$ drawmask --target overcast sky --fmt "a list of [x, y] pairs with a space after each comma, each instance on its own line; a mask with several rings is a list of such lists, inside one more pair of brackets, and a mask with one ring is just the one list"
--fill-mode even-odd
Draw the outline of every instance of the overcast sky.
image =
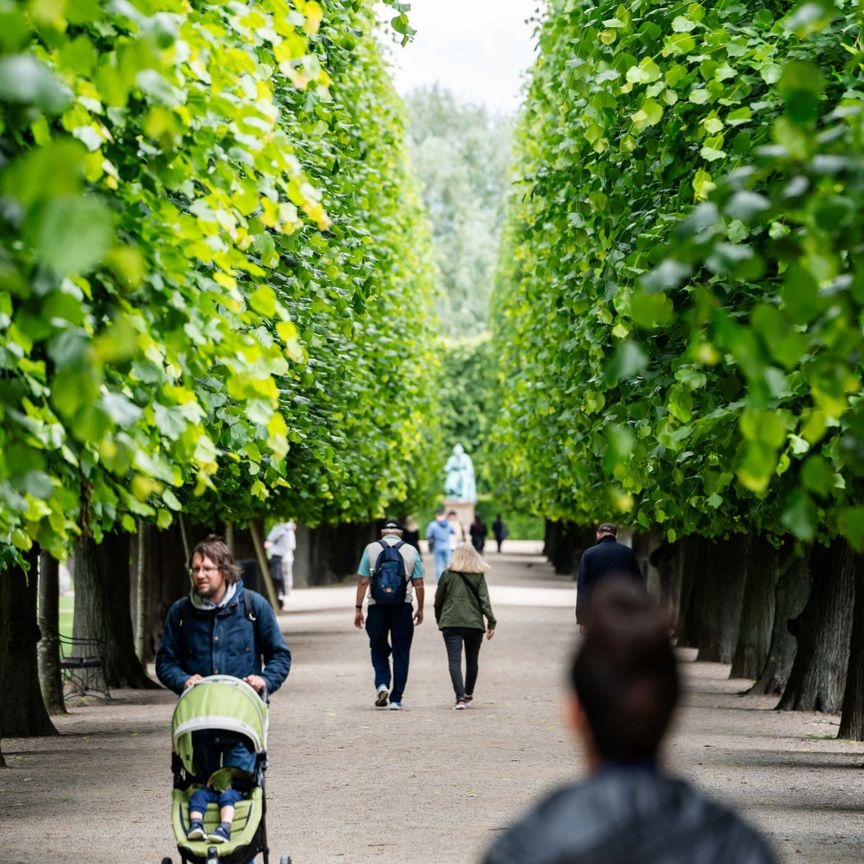
[[403, 95], [412, 88], [437, 82], [468, 100], [485, 104], [495, 110], [513, 112], [519, 105], [522, 74], [533, 61], [533, 25], [525, 22], [535, 11], [539, 0], [411, 0], [410, 22], [417, 32], [413, 41], [404, 47], [395, 44], [391, 49], [393, 75], [397, 90]]

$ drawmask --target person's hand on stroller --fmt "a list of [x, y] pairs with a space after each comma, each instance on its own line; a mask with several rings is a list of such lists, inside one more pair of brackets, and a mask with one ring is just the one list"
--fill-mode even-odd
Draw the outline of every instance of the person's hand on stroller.
[[259, 693], [267, 686], [265, 681], [262, 677], [252, 674], [245, 677], [243, 680], [257, 692]]
[[189, 677], [184, 683], [184, 688], [187, 689], [192, 686], [204, 680], [200, 674], [196, 674]]

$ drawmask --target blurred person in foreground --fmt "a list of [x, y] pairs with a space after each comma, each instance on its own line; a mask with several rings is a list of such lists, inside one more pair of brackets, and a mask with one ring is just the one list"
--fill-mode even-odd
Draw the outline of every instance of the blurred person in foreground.
[[572, 663], [565, 714], [587, 759], [588, 778], [555, 791], [519, 819], [491, 847], [483, 864], [776, 864], [776, 858], [760, 835], [724, 806], [711, 801], [686, 782], [666, 774], [660, 764], [660, 750], [680, 691], [676, 660], [669, 640], [666, 617], [644, 593], [635, 593], [629, 581], [609, 580], [596, 588], [587, 612], [587, 634]]

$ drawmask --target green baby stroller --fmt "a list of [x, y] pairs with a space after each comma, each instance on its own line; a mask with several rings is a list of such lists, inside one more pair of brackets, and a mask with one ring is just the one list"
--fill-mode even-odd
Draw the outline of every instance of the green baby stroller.
[[[184, 692], [177, 703], [172, 720], [172, 768], [174, 776], [172, 796], [172, 824], [181, 862], [185, 864], [248, 864], [260, 853], [264, 864], [270, 864], [266, 832], [265, 774], [267, 763], [268, 707], [265, 693], [262, 698], [244, 681], [230, 676], [216, 675], [204, 679]], [[199, 786], [196, 776], [193, 732], [221, 731], [244, 736], [255, 754], [255, 768], [250, 780], [248, 794], [236, 804], [230, 841], [216, 845], [206, 839], [192, 840], [187, 838], [190, 823], [188, 805], [190, 796]], [[217, 804], [209, 804], [204, 815], [204, 825], [208, 833], [219, 825], [219, 811]], [[292, 864], [289, 856], [282, 856], [279, 864]], [[171, 858], [164, 858], [161, 864], [172, 864]]]

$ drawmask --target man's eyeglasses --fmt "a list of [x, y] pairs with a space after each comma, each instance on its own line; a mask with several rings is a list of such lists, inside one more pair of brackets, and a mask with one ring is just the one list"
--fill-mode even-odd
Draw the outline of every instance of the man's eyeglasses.
[[212, 566], [203, 566], [199, 567], [190, 567], [188, 572], [193, 576], [200, 572], [206, 573], [210, 573], [218, 571], [220, 567]]

